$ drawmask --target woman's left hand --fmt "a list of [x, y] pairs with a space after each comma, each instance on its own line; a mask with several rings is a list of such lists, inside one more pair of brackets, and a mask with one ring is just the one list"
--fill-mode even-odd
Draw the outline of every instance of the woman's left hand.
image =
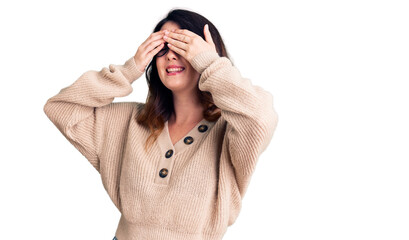
[[217, 52], [209, 30], [207, 23], [204, 28], [204, 32], [205, 40], [200, 36], [186, 29], [177, 29], [170, 31], [172, 32], [165, 31], [164, 39], [168, 44], [169, 49], [177, 53], [186, 59], [190, 63], [193, 58], [200, 53], [206, 51], [212, 51]]

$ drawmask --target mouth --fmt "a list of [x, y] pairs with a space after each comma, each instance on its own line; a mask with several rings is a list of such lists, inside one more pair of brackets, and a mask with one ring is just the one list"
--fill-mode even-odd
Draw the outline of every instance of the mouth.
[[170, 67], [172, 68], [167, 68], [166, 71], [168, 76], [175, 75], [182, 73], [185, 69], [184, 67]]

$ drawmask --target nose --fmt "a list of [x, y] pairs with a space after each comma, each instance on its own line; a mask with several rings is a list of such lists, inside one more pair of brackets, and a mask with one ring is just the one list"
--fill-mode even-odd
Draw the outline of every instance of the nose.
[[177, 53], [170, 49], [168, 49], [168, 52], [166, 54], [166, 58], [169, 60], [173, 59], [177, 59], [179, 55]]

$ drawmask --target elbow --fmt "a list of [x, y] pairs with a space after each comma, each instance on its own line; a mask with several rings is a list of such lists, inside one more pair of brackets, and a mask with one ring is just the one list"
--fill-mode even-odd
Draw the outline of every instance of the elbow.
[[272, 116], [269, 121], [269, 124], [268, 125], [270, 129], [274, 132], [277, 126], [278, 122], [278, 115], [275, 109], [273, 107], [271, 115]]
[[265, 96], [260, 99], [259, 106], [259, 112], [257, 115], [259, 116], [258, 121], [259, 122], [261, 126], [260, 127], [266, 132], [271, 133], [267, 135], [269, 135], [273, 133], [277, 126], [278, 122], [278, 115], [276, 110], [275, 110], [273, 98], [272, 94], [267, 91], [262, 90], [264, 91], [262, 96]]
[[265, 151], [272, 139], [277, 127], [279, 118], [277, 113], [273, 105], [272, 98], [271, 94], [267, 94], [269, 95], [269, 101], [265, 102], [262, 108], [259, 109], [263, 110], [259, 113], [258, 126], [261, 132], [263, 133], [261, 139], [262, 144], [259, 150], [259, 154], [260, 154]]
[[49, 100], [46, 100], [48, 101], [44, 104], [43, 108], [43, 112], [48, 116], [49, 116]]
[[52, 99], [47, 99], [47, 100], [43, 107], [43, 111], [47, 117], [51, 119], [51, 118], [53, 111], [54, 103], [50, 100]]

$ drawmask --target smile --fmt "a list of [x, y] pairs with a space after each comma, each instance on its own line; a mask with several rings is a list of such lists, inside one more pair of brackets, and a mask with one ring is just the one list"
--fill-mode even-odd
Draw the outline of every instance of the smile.
[[182, 67], [183, 68], [170, 68], [166, 69], [167, 74], [168, 76], [173, 75], [175, 75], [181, 73], [186, 69]]

